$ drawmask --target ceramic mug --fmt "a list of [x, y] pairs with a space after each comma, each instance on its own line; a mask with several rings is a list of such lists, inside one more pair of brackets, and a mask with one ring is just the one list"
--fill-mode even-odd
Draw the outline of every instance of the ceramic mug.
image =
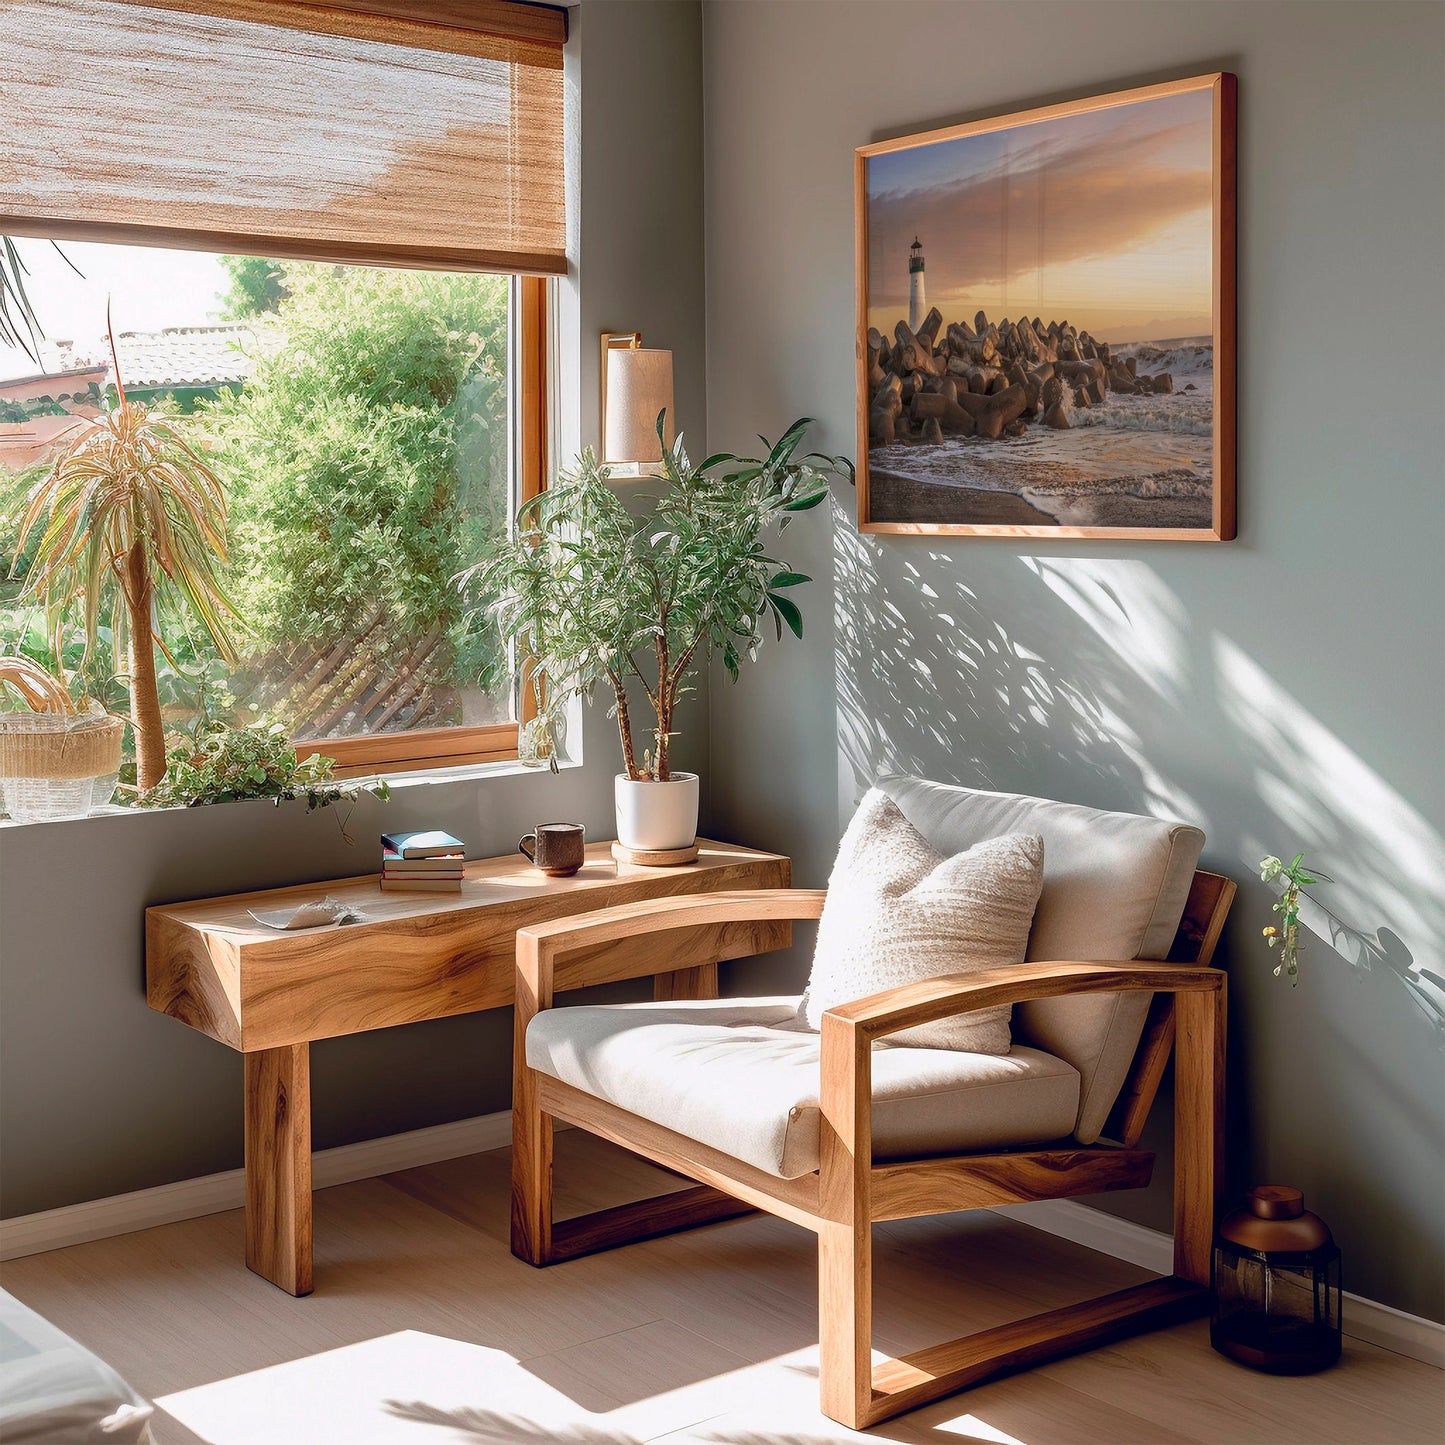
[[536, 829], [519, 840], [518, 848], [537, 868], [549, 877], [562, 877], [574, 875], [584, 863], [585, 833], [583, 825], [572, 823], [547, 823], [537, 825]]

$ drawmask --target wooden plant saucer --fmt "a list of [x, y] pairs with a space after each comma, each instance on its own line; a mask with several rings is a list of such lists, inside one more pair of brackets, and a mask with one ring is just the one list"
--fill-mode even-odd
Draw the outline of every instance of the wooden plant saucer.
[[668, 850], [649, 850], [628, 848], [615, 840], [611, 845], [612, 855], [617, 862], [648, 867], [669, 867], [692, 863], [698, 858], [699, 848], [696, 840], [686, 847]]

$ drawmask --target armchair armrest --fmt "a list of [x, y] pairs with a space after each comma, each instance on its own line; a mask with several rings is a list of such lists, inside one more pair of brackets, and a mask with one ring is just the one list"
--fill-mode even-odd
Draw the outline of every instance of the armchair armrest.
[[977, 1009], [1049, 997], [1129, 991], [1186, 992], [1218, 990], [1226, 977], [1221, 970], [1143, 960], [1111, 960], [1103, 961], [1046, 961], [1004, 966], [906, 984], [836, 1006], [824, 1014], [870, 1041], [888, 1034]]
[[820, 1107], [823, 1118], [820, 1140], [822, 1197], [836, 1211], [855, 1208], [849, 1201], [866, 1198], [871, 1160], [871, 1059], [873, 1041], [897, 1031], [984, 1007], [1079, 994], [1139, 991], [1220, 996], [1207, 1001], [1213, 1010], [1203, 1034], [1196, 1019], [1188, 1030], [1189, 1068], [1197, 1068], [1199, 1048], [1222, 1051], [1222, 1007], [1226, 975], [1219, 969], [1137, 960], [1047, 961], [1005, 966], [907, 984], [828, 1009], [821, 1018]]
[[639, 901], [517, 930], [517, 1008], [528, 1015], [550, 1006], [555, 989], [580, 987], [653, 975], [672, 968], [696, 966], [696, 957], [671, 957], [656, 947], [622, 951], [607, 945], [675, 930], [711, 928], [724, 933], [733, 924], [741, 934], [753, 923], [818, 919], [826, 896], [825, 890], [787, 889], [762, 889], [708, 893]]

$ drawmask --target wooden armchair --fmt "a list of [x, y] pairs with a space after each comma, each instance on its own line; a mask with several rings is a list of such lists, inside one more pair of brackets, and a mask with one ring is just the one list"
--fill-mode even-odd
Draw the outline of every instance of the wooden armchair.
[[[791, 921], [819, 918], [824, 891], [768, 890], [649, 901], [519, 931], [517, 943], [512, 1250], [537, 1267], [761, 1208], [818, 1234], [821, 1406], [846, 1427], [861, 1428], [986, 1380], [1206, 1309], [1223, 1106], [1225, 975], [1208, 966], [1235, 891], [1229, 879], [1195, 871], [1181, 915], [1177, 893], [1167, 927], [1177, 926], [1167, 961], [1038, 961], [911, 984], [832, 1008], [817, 1035], [787, 1029], [796, 1000], [717, 1000], [717, 961], [785, 944]], [[1171, 1049], [1175, 1050], [1175, 1250], [1173, 1275], [872, 1365], [871, 1354], [871, 1227], [874, 1222], [1146, 1186], [1155, 1156], [1136, 1147]], [[1017, 1042], [1008, 1059], [873, 1046], [895, 1032], [981, 1007], [1112, 995], [1111, 1019], [1135, 999], [1133, 1066], [1090, 1104], [1099, 1122], [1070, 1135], [1074, 1104], [1049, 1133], [1023, 1133], [1051, 1143], [938, 1148], [938, 1094], [923, 1090], [924, 1114], [901, 1115], [897, 1076], [902, 1055], [926, 1055], [920, 1068], [1011, 1068], [1052, 1090], [1061, 1060]], [[572, 1219], [553, 1220], [553, 1127], [560, 1118], [697, 1181], [697, 1187]], [[814, 1048], [815, 1107], [782, 1105], [782, 1121], [758, 1143], [759, 1101], [777, 1074], [777, 1050], [795, 1080], [800, 1049]], [[557, 992], [654, 974], [657, 1004], [552, 1009]], [[678, 1047], [686, 1069], [721, 1067], [696, 1116], [667, 1073], [669, 1047]], [[996, 1105], [961, 1101], [951, 1110], [966, 1142]], [[982, 1092], [1019, 1103], [1002, 1124], [1037, 1107], [1010, 1084]], [[806, 1112], [817, 1116], [815, 1137], [798, 1123]], [[710, 1017], [723, 1019], [726, 1031], [696, 1027]], [[920, 1118], [931, 1143], [918, 1148]], [[619, 1066], [632, 1092], [616, 1084]]]
[[[663, 998], [714, 997], [716, 962], [703, 962], [711, 934], [721, 956], [731, 956], [726, 932], [758, 922], [818, 918], [826, 895], [814, 890], [775, 890], [649, 901], [524, 930], [518, 934], [512, 1245], [516, 1256], [540, 1266], [762, 1208], [818, 1234], [822, 1410], [843, 1425], [859, 1429], [990, 1378], [1205, 1310], [1222, 1124], [1225, 974], [1207, 967], [1234, 892], [1231, 881], [1201, 871], [1196, 876], [1171, 962], [1040, 962], [905, 986], [828, 1011], [822, 1029], [820, 1168], [800, 1179], [781, 1179], [527, 1065], [526, 1033], [533, 1016], [551, 1007], [556, 991], [657, 973]], [[1155, 1156], [1135, 1147], [1172, 1045], [1175, 1049], [1175, 1268], [1172, 1276], [936, 1346], [909, 1357], [871, 1366], [871, 1223], [878, 1221], [1146, 1186]], [[892, 1032], [975, 1008], [1036, 998], [1143, 990], [1157, 995], [1121, 1100], [1119, 1144], [1074, 1145], [874, 1163], [871, 1137], [871, 1045]], [[552, 1135], [556, 1118], [584, 1128], [699, 1182], [695, 1188], [560, 1222], [552, 1218]], [[658, 933], [687, 938], [675, 953], [641, 945]], [[662, 984], [674, 956], [684, 977]]]

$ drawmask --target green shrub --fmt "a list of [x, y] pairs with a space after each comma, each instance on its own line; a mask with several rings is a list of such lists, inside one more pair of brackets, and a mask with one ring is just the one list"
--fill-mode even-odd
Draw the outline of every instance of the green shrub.
[[231, 279], [223, 301], [226, 319], [243, 319], [275, 311], [288, 293], [285, 281], [285, 263], [260, 257], [237, 255], [222, 255], [218, 260]]
[[[507, 435], [506, 363], [508, 284], [506, 277], [361, 270], [287, 263], [272, 334], [260, 320], [257, 362], [245, 391], [209, 405], [206, 416], [232, 489], [233, 593], [254, 634], [256, 652], [302, 637], [319, 644], [348, 636], [362, 617], [379, 608], [383, 619], [378, 649], [404, 649], [424, 634], [456, 634], [460, 608], [452, 578], [505, 522]], [[501, 645], [478, 650], [470, 637], [464, 654], [453, 654], [451, 682], [491, 688], [505, 676]]]
[[19, 544], [20, 524], [30, 490], [44, 475], [44, 465], [36, 464], [17, 473], [12, 473], [6, 468], [0, 466], [0, 603], [13, 601], [23, 592], [37, 538], [31, 537], [22, 555]]

